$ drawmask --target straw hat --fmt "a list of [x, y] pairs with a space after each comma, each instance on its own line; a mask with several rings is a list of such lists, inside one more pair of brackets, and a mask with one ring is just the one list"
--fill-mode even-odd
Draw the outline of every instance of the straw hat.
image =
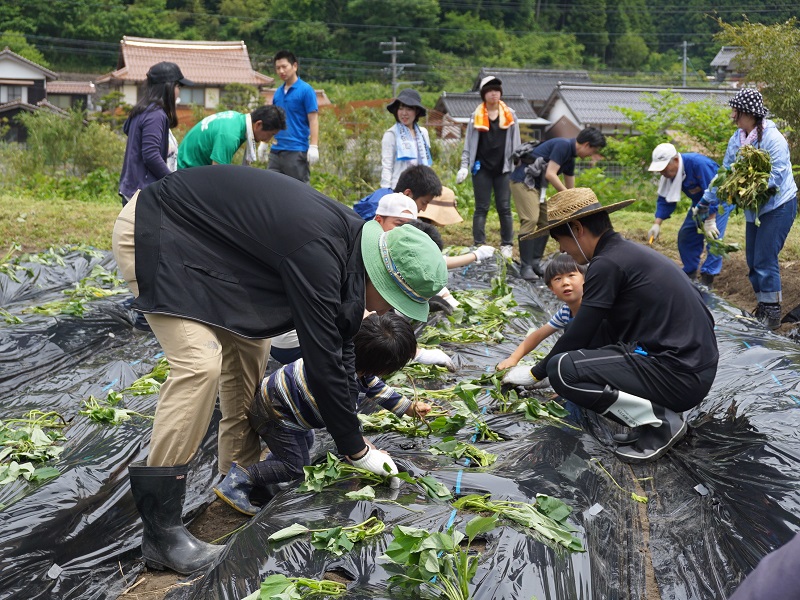
[[455, 194], [453, 190], [443, 185], [441, 195], [434, 198], [427, 206], [425, 210], [418, 212], [418, 217], [426, 219], [438, 226], [444, 226], [462, 222], [463, 218], [455, 207]]
[[574, 188], [559, 192], [547, 200], [548, 225], [520, 238], [524, 240], [542, 236], [552, 229], [581, 218], [600, 212], [606, 212], [610, 213], [625, 207], [633, 203], [635, 198], [604, 206], [599, 202], [594, 192], [589, 188]]

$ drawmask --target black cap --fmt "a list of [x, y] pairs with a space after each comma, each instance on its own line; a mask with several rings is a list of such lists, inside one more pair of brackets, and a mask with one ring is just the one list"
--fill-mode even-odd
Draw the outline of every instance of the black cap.
[[151, 66], [147, 73], [147, 78], [150, 83], [167, 83], [174, 82], [183, 86], [189, 86], [193, 83], [185, 78], [177, 64], [170, 62], [161, 62]]

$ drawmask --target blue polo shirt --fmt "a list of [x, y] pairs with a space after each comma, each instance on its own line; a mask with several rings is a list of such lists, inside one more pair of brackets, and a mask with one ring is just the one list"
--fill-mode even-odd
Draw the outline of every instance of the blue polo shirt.
[[310, 129], [308, 119], [308, 113], [318, 112], [318, 108], [315, 91], [311, 86], [298, 77], [297, 81], [286, 92], [285, 84], [279, 87], [276, 91], [273, 98], [273, 105], [282, 107], [285, 113], [287, 128], [277, 133], [270, 151], [299, 151], [304, 152], [308, 150], [309, 144]]

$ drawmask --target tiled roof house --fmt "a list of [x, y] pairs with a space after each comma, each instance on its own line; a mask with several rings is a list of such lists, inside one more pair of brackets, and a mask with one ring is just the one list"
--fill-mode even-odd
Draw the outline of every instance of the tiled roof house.
[[6, 124], [8, 128], [3, 139], [7, 141], [24, 142], [27, 138], [27, 130], [20, 124], [13, 118], [22, 112], [34, 112], [41, 109], [51, 110], [61, 113], [59, 109], [47, 101], [47, 90], [52, 81], [56, 79], [57, 74], [46, 68], [15, 53], [7, 47], [0, 52], [0, 119], [7, 119]]
[[162, 61], [174, 62], [180, 67], [182, 72], [195, 85], [181, 89], [181, 103], [199, 105], [212, 110], [218, 105], [222, 88], [231, 83], [239, 83], [261, 87], [271, 85], [275, 79], [253, 70], [246, 45], [241, 41], [201, 41], [167, 40], [124, 36], [120, 45], [120, 53], [117, 70], [98, 79], [97, 84], [108, 84], [113, 88], [119, 89], [124, 95], [124, 101], [132, 105], [137, 102], [139, 89], [146, 82], [146, 73], [152, 65]]
[[738, 80], [742, 78], [741, 67], [736, 58], [741, 50], [739, 46], [722, 46], [710, 64], [714, 71], [715, 77], [717, 81], [722, 82], [727, 78]]
[[648, 94], [655, 94], [668, 89], [677, 93], [681, 96], [684, 103], [695, 102], [709, 99], [726, 106], [728, 101], [738, 90], [713, 88], [670, 88], [650, 86], [600, 85], [592, 84], [568, 84], [564, 83], [557, 86], [545, 106], [543, 113], [551, 123], [547, 130], [546, 137], [573, 137], [585, 127], [593, 126], [608, 134], [620, 131], [630, 130], [631, 124], [624, 115], [613, 107], [618, 106], [648, 113], [653, 110], [646, 98]]
[[[470, 120], [475, 109], [481, 102], [480, 94], [476, 92], [458, 93], [443, 92], [439, 98], [433, 110], [429, 114], [427, 123], [429, 127], [435, 127], [439, 132], [439, 136], [443, 138], [460, 138]], [[517, 118], [521, 126], [531, 126], [541, 129], [550, 122], [539, 117], [533, 109], [527, 99], [518, 95], [508, 95], [504, 93], [503, 101], [516, 112]]]
[[487, 76], [495, 76], [502, 81], [504, 95], [520, 95], [527, 99], [538, 114], [542, 113], [543, 107], [558, 84], [562, 82], [579, 83], [590, 83], [589, 71], [581, 70], [518, 69], [492, 68], [483, 67], [473, 85], [473, 91], [478, 92], [480, 81]]

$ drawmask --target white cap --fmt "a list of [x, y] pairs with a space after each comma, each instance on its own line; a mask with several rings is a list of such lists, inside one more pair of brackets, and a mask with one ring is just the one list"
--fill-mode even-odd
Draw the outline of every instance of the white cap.
[[656, 146], [652, 153], [652, 161], [648, 169], [650, 172], [658, 172], [663, 171], [674, 157], [678, 155], [678, 153], [674, 145], [670, 143], [663, 143]]
[[418, 216], [416, 202], [412, 199], [404, 194], [400, 193], [391, 193], [382, 197], [379, 202], [376, 212], [376, 216], [407, 218], [405, 219], [416, 220]]

